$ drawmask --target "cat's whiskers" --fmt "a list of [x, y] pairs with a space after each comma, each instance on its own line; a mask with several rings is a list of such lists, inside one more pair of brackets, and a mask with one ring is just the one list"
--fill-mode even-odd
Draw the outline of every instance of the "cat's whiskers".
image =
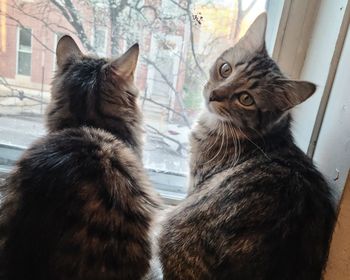
[[230, 125], [232, 136], [235, 141], [235, 156], [233, 161], [231, 165], [229, 166], [231, 167], [236, 165], [240, 156], [240, 144], [239, 139], [236, 133], [235, 134], [235, 130], [231, 123]]
[[[219, 137], [217, 132], [215, 132], [215, 136], [214, 141], [213, 140], [211, 144], [208, 140], [208, 144], [210, 145], [204, 145], [203, 149], [207, 151], [206, 155], [207, 154], [210, 154], [212, 149], [215, 145], [217, 141], [218, 137]], [[208, 136], [212, 131], [213, 130], [208, 130], [207, 132]], [[205, 158], [204, 155], [206, 154], [201, 155]], [[205, 164], [204, 162], [203, 165]]]
[[237, 137], [238, 145], [238, 155], [237, 160], [235, 164], [235, 165], [239, 162], [242, 151], [242, 146], [240, 140], [239, 136], [238, 138], [238, 133], [236, 129], [234, 129], [235, 133]]
[[239, 128], [240, 132], [244, 135], [246, 139], [261, 151], [264, 156], [268, 159], [270, 159], [270, 157], [264, 152], [262, 148], [253, 141]]
[[265, 139], [262, 133], [261, 133], [257, 130], [255, 128], [251, 128], [263, 142], [264, 146], [266, 144]]
[[[228, 143], [230, 139], [230, 137], [228, 137], [231, 135], [231, 137], [234, 143], [234, 157], [231, 165], [229, 166], [231, 167], [236, 165], [239, 160], [241, 151], [241, 145], [240, 143], [238, 134], [233, 126], [231, 122], [224, 122], [223, 125], [227, 125], [230, 134], [229, 136], [228, 131], [227, 132], [227, 146], [225, 147], [228, 147]], [[225, 110], [221, 112], [228, 120], [230, 118], [229, 113]], [[224, 157], [226, 154], [226, 149], [225, 152]]]
[[[210, 141], [209, 144], [207, 147], [204, 147], [204, 151], [205, 149], [208, 153], [209, 155], [212, 149], [215, 145], [217, 141], [220, 136], [218, 132], [215, 131], [215, 137], [214, 141], [210, 144]], [[213, 130], [210, 130], [206, 133], [209, 135], [212, 131]]]
[[228, 132], [227, 142], [228, 142], [232, 139], [234, 143], [234, 159], [236, 158], [237, 148], [237, 142], [235, 136], [233, 135], [230, 122], [227, 122], [228, 131], [229, 133]]
[[[221, 126], [220, 124], [219, 129], [218, 137], [219, 137], [221, 133], [221, 136], [222, 134], [220, 147], [218, 151], [213, 158], [208, 161], [204, 163], [203, 164], [203, 165], [207, 164], [211, 162], [218, 156], [219, 156], [223, 146], [224, 142], [224, 126]], [[215, 137], [215, 141], [216, 143], [216, 139]]]
[[240, 157], [241, 151], [241, 146], [240, 141], [238, 135], [238, 134], [232, 124], [233, 123], [229, 123], [230, 127], [230, 131], [233, 139], [235, 143], [234, 142], [235, 149], [234, 154], [235, 152], [235, 156], [230, 166], [231, 167], [235, 166], [238, 162]]
[[226, 127], [224, 122], [223, 124], [225, 136], [225, 150], [220, 161], [218, 162], [223, 163], [227, 154], [228, 143], [229, 141], [228, 132], [228, 128], [226, 131]]

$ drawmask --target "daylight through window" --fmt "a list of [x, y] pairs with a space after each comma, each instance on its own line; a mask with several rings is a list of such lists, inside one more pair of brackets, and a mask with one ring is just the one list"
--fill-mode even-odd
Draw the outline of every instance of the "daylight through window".
[[144, 116], [146, 139], [144, 150], [144, 163], [155, 185], [163, 196], [184, 195], [186, 191], [186, 182], [189, 131], [202, 106], [202, 89], [207, 79], [208, 71], [215, 58], [225, 49], [234, 44], [245, 31], [258, 14], [267, 9], [270, 1], [260, 0], [204, 0], [121, 1], [117, 0], [79, 1], [67, 0], [63, 2], [47, 0], [29, 1], [3, 0], [0, 16], [0, 151], [0, 170], [13, 163], [23, 149], [45, 133], [43, 118], [50, 99], [50, 85], [55, 69], [55, 48], [59, 37], [63, 34], [70, 34], [85, 52], [101, 56], [118, 56], [134, 43], [139, 42], [141, 51], [136, 74], [136, 83], [140, 91], [140, 103]]

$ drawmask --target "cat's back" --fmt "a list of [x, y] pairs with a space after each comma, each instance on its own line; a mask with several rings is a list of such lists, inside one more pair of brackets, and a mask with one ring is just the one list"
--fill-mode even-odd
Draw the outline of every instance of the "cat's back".
[[[326, 253], [334, 219], [334, 210], [328, 185], [322, 176], [315, 168], [312, 163], [295, 145], [267, 154], [261, 153], [233, 167], [223, 168], [209, 175], [197, 186], [198, 190], [193, 192], [171, 215], [163, 230], [163, 237], [160, 241], [162, 250], [161, 257], [167, 266], [174, 268], [173, 272], [180, 268], [187, 272], [187, 264], [191, 264], [193, 275], [191, 279], [231, 279], [232, 274], [238, 279], [319, 279], [323, 264], [327, 257]], [[166, 279], [173, 279], [170, 275], [166, 275]], [[208, 270], [202, 270], [205, 266]]]
[[5, 200], [1, 210], [1, 227], [2, 238], [5, 242], [1, 252], [5, 263], [8, 279], [138, 279], [148, 270], [151, 253], [149, 230], [157, 203], [152, 191], [140, 159], [134, 151], [109, 133], [102, 130], [84, 127], [75, 129], [65, 129], [51, 134], [39, 140], [27, 150], [18, 163], [14, 172], [8, 179], [4, 187]]
[[[109, 174], [110, 169], [118, 170], [123, 176], [133, 171], [133, 168], [142, 168], [139, 158], [135, 151], [110, 133], [104, 130], [90, 127], [81, 127], [79, 128], [70, 128], [51, 133], [35, 142], [24, 154], [17, 165], [20, 170], [24, 172], [26, 168], [38, 171], [46, 170], [46, 174], [36, 174], [41, 177], [46, 176], [51, 177], [50, 171], [63, 171], [62, 177], [68, 178], [70, 174], [79, 173], [81, 178], [72, 177], [71, 180], [81, 181], [82, 177], [86, 181], [90, 179], [96, 179], [95, 175], [102, 179]], [[55, 179], [62, 175], [56, 173]], [[34, 176], [30, 171], [30, 176]]]

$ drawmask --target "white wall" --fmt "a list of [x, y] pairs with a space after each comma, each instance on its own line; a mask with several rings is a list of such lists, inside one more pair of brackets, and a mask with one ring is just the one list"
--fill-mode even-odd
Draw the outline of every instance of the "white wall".
[[306, 152], [309, 144], [318, 109], [328, 74], [330, 64], [334, 50], [339, 30], [347, 1], [345, 0], [322, 0], [320, 6], [318, 15], [315, 22], [313, 34], [310, 43], [301, 75], [301, 79], [305, 79], [314, 83], [318, 86], [316, 93], [307, 101], [294, 109], [294, 136], [299, 147]]
[[[350, 167], [350, 30], [349, 28], [338, 67], [331, 94], [320, 133], [315, 152], [314, 157], [315, 162], [318, 164], [321, 171], [330, 177], [335, 187], [336, 192], [339, 196], [345, 183], [346, 178]], [[339, 176], [338, 180], [333, 179]]]

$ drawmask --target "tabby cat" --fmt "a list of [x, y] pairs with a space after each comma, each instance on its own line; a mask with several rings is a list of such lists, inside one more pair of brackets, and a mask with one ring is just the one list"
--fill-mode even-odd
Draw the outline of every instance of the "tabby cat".
[[283, 75], [274, 61], [268, 56], [264, 41], [267, 19], [266, 14], [262, 14], [254, 22], [244, 36], [238, 43], [221, 54], [210, 71], [210, 79], [203, 90], [206, 107], [191, 135], [190, 183], [188, 196], [170, 215], [163, 227], [160, 238], [160, 259], [163, 267], [164, 279], [184, 279], [285, 280], [319, 280], [327, 257], [330, 237], [333, 227], [335, 214], [329, 186], [310, 160], [295, 144], [291, 132], [291, 116], [289, 110], [311, 96], [315, 90], [315, 85], [309, 82], [289, 80]]
[[151, 253], [150, 229], [158, 204], [142, 165], [141, 154], [141, 114], [137, 105], [138, 91], [134, 85], [133, 78], [139, 51], [137, 43], [120, 57], [110, 61], [83, 55], [71, 37], [65, 35], [57, 44], [57, 60], [58, 70], [52, 84], [52, 99], [47, 112], [47, 121], [48, 135], [38, 140], [28, 149], [17, 163], [14, 170], [2, 188], [3, 198], [0, 215], [1, 255], [1, 279], [66, 279], [133, 279], [141, 279], [148, 272]]

